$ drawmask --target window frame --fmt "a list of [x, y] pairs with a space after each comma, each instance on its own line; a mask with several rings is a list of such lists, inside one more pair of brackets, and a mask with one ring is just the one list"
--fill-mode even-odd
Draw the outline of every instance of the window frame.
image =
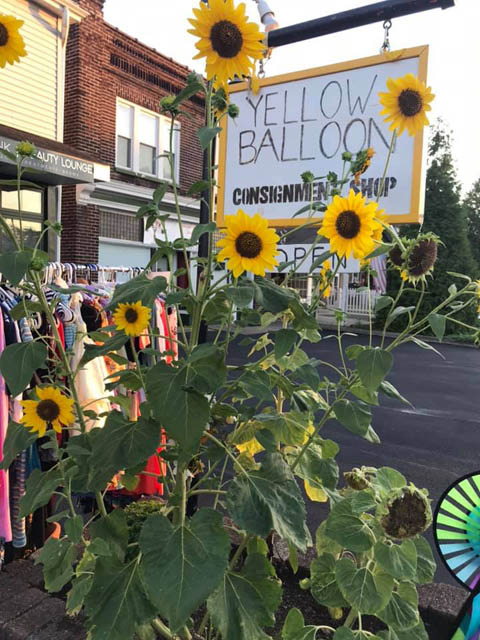
[[[115, 119], [116, 126], [115, 137], [115, 168], [124, 171], [131, 172], [139, 176], [164, 182], [173, 183], [173, 178], [163, 175], [164, 159], [164, 147], [168, 148], [168, 140], [164, 140], [165, 125], [170, 125], [170, 118], [147, 109], [139, 105], [117, 97]], [[151, 117], [155, 117], [157, 121], [155, 167], [155, 173], [151, 173], [140, 171], [140, 120], [142, 113]], [[119, 105], [132, 108], [132, 133], [130, 153], [131, 167], [127, 167], [120, 164], [118, 160], [118, 138], [121, 137], [118, 131], [118, 109]], [[175, 157], [174, 176], [176, 182], [179, 183], [180, 167], [180, 148], [181, 124], [177, 119], [175, 122], [175, 132], [174, 153]]]

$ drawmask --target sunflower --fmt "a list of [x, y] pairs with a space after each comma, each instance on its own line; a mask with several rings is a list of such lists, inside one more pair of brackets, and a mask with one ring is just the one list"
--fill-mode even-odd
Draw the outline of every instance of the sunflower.
[[430, 124], [424, 112], [431, 110], [430, 103], [435, 97], [430, 88], [412, 74], [408, 72], [405, 76], [395, 79], [390, 78], [386, 81], [389, 92], [379, 92], [380, 103], [385, 107], [379, 115], [386, 115], [385, 122], [391, 121], [389, 128], [400, 136], [406, 128], [410, 136], [415, 135], [425, 125]]
[[117, 329], [124, 331], [126, 335], [135, 337], [141, 335], [149, 325], [151, 310], [141, 304], [141, 300], [134, 303], [121, 303], [117, 306], [113, 316]]
[[348, 197], [335, 196], [332, 203], [328, 207], [325, 213], [322, 226], [317, 233], [329, 239], [331, 251], [336, 253], [341, 257], [349, 257], [352, 253], [355, 258], [360, 259], [364, 258], [374, 250], [374, 234], [377, 230], [378, 224], [374, 219], [377, 214], [377, 203], [366, 203], [364, 198], [360, 192], [356, 194], [351, 188]]
[[412, 240], [407, 246], [405, 253], [405, 259], [404, 268], [401, 273], [402, 280], [415, 284], [421, 280], [425, 281], [425, 277], [432, 273], [438, 254], [438, 247], [439, 237], [432, 233], [426, 233], [420, 235]]
[[23, 38], [18, 31], [25, 22], [17, 19], [11, 15], [0, 14], [0, 67], [4, 68], [7, 62], [12, 65], [16, 62], [20, 62], [20, 57], [27, 55]]
[[223, 247], [217, 258], [220, 263], [228, 258], [227, 268], [233, 272], [234, 277], [238, 277], [246, 270], [258, 275], [264, 276], [267, 269], [272, 269], [279, 264], [275, 257], [278, 253], [276, 244], [280, 238], [273, 230], [268, 227], [268, 222], [258, 213], [251, 217], [246, 214], [243, 210], [239, 209], [236, 215], [226, 216], [226, 237], [217, 242], [217, 246]]
[[216, 85], [225, 85], [229, 79], [252, 75], [255, 65], [255, 61], [262, 58], [266, 47], [262, 42], [264, 35], [255, 23], [248, 21], [245, 10], [245, 4], [242, 3], [235, 7], [232, 0], [210, 0], [208, 4], [201, 1], [200, 8], [193, 9], [195, 17], [188, 20], [194, 26], [189, 32], [200, 39], [195, 45], [199, 52], [194, 58], [206, 57], [206, 73], [208, 80], [216, 78]]
[[27, 400], [21, 401], [24, 413], [21, 422], [33, 431], [38, 431], [40, 438], [44, 435], [48, 426], [52, 426], [54, 430], [60, 433], [63, 425], [68, 426], [74, 422], [73, 405], [73, 400], [67, 397], [57, 388], [51, 387], [36, 387], [35, 392], [38, 400]]
[[355, 161], [352, 165], [351, 170], [353, 172], [355, 185], [360, 185], [360, 177], [370, 166], [372, 157], [375, 153], [374, 149], [369, 147], [364, 151], [359, 152]]
[[320, 281], [320, 288], [322, 292], [322, 297], [327, 298], [331, 295], [331, 286], [329, 282], [329, 277], [331, 274], [331, 264], [330, 260], [326, 260], [323, 264], [320, 273], [321, 280]]

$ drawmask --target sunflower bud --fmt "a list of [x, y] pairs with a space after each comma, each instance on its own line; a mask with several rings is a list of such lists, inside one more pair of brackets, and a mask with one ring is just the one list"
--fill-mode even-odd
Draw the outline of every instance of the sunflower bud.
[[238, 105], [231, 103], [228, 107], [228, 115], [233, 119], [237, 118], [240, 112]]
[[226, 92], [223, 87], [219, 87], [215, 92], [212, 97], [212, 105], [217, 113], [217, 114], [221, 114], [227, 109], [228, 105], [228, 97]]
[[312, 183], [314, 179], [314, 174], [310, 171], [306, 171], [301, 174], [301, 178], [304, 184], [305, 183]]
[[327, 174], [327, 177], [328, 183], [329, 181], [331, 185], [336, 186], [338, 182], [338, 177], [336, 173], [332, 171]]
[[343, 616], [343, 609], [340, 607], [328, 607], [328, 611], [330, 615], [333, 620], [340, 620]]
[[411, 486], [393, 490], [389, 493], [381, 510], [382, 515], [381, 520], [381, 524], [387, 536], [396, 539], [405, 539], [412, 538], [424, 532], [430, 525], [432, 521], [432, 515], [430, 501], [424, 492], [411, 485]]
[[348, 162], [346, 161], [351, 161], [353, 156], [351, 152], [346, 151], [342, 153], [342, 160]]
[[38, 256], [35, 256], [31, 261], [29, 267], [32, 271], [42, 271], [48, 262], [43, 258]]
[[188, 74], [186, 80], [187, 80], [187, 84], [202, 83], [202, 78], [196, 72], [192, 71], [192, 72]]
[[22, 141], [16, 145], [15, 150], [18, 155], [22, 157], [35, 157], [36, 153], [36, 147], [31, 143], [26, 141]]
[[162, 112], [168, 112], [173, 115], [177, 115], [179, 111], [176, 106], [172, 106], [176, 99], [176, 95], [168, 95], [160, 100], [160, 108]]
[[361, 470], [357, 468], [353, 468], [351, 472], [344, 472], [344, 477], [346, 482], [349, 487], [357, 491], [363, 490], [369, 487], [370, 483], [365, 473]]

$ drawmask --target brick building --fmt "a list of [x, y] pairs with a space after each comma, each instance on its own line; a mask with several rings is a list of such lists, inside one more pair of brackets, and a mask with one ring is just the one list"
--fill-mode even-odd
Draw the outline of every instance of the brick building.
[[[64, 140], [87, 154], [110, 166], [110, 181], [63, 188], [62, 222], [63, 230], [61, 258], [63, 262], [98, 263], [105, 265], [141, 267], [147, 265], [154, 247], [154, 230], [145, 231], [143, 221], [135, 217], [138, 207], [150, 201], [154, 190], [163, 182], [172, 182], [167, 158], [159, 157], [168, 148], [169, 120], [159, 114], [159, 102], [163, 96], [179, 92], [184, 86], [190, 70], [121, 32], [103, 20], [103, 0], [76, 0], [79, 7], [89, 14], [80, 23], [72, 26], [66, 51], [66, 78]], [[179, 182], [182, 215], [188, 234], [198, 220], [199, 202], [186, 196], [187, 188], [202, 177], [202, 152], [195, 133], [204, 120], [204, 105], [202, 97], [198, 95], [188, 100], [183, 107], [191, 117], [179, 117], [174, 136], [176, 177]], [[171, 214], [166, 225], [172, 240], [179, 236], [171, 189], [169, 189], [162, 203], [165, 212]], [[177, 266], [183, 265], [179, 254]]]

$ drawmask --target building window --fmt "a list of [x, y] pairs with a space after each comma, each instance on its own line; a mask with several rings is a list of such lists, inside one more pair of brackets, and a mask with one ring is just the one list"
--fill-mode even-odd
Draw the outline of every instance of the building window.
[[[122, 100], [118, 100], [116, 121], [117, 141], [116, 167], [126, 169], [157, 178], [172, 181], [172, 175], [169, 158], [170, 119]], [[180, 123], [175, 123], [172, 145], [175, 178], [178, 182], [179, 167]]]
[[124, 213], [120, 213], [112, 211], [101, 211], [100, 218], [100, 237], [123, 240], [126, 241], [143, 242], [143, 220], [136, 217], [135, 214]]
[[[26, 189], [22, 189], [20, 193], [20, 207], [22, 214], [22, 223], [20, 226], [18, 191], [4, 187], [0, 191], [0, 210], [11, 226], [13, 224], [18, 236], [22, 230], [23, 234], [23, 239], [25, 246], [33, 248], [36, 244], [41, 234], [44, 218], [44, 193], [42, 190]], [[0, 232], [0, 252], [4, 252], [14, 250], [13, 243], [7, 234], [2, 229]], [[41, 248], [44, 248], [44, 244], [41, 244]]]
[[117, 166], [130, 169], [133, 169], [132, 160], [132, 152], [134, 113], [133, 107], [120, 103], [117, 106], [117, 158], [116, 162]]

